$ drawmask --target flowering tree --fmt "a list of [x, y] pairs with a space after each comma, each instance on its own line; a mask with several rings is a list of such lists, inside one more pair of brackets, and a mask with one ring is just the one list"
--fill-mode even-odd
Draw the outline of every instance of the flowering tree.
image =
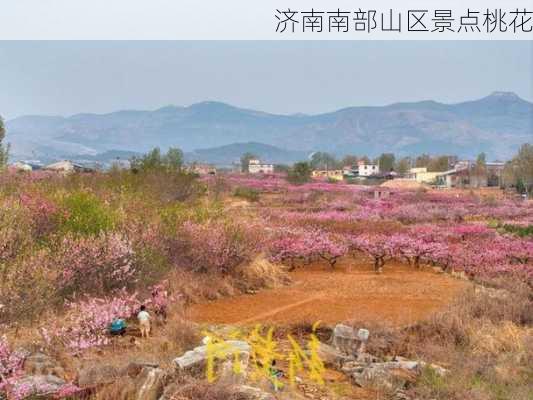
[[187, 221], [179, 228], [172, 250], [176, 262], [198, 272], [230, 273], [243, 262], [251, 260], [261, 247], [261, 227], [256, 225], [248, 226], [235, 222], [208, 222], [203, 224]]
[[126, 238], [117, 233], [102, 233], [97, 237], [75, 237], [69, 234], [62, 240], [54, 256], [54, 260], [59, 272], [59, 286], [66, 295], [81, 294], [106, 294], [113, 290], [120, 289], [134, 282], [136, 271], [134, 259], [134, 253], [130, 243]]
[[51, 201], [39, 193], [27, 192], [20, 195], [20, 202], [29, 212], [32, 222], [33, 233], [37, 238], [41, 238], [53, 232], [57, 227], [59, 216], [59, 208]]
[[391, 247], [391, 243], [388, 237], [380, 234], [374, 235], [362, 234], [364, 235], [352, 236], [348, 239], [351, 250], [362, 251], [374, 259], [374, 268], [377, 273], [381, 273], [387, 259], [393, 255], [393, 248]]
[[346, 254], [348, 249], [346, 245], [341, 238], [318, 229], [304, 230], [306, 229], [282, 229], [278, 231], [278, 238], [271, 243], [270, 250], [272, 260], [278, 262], [289, 262], [294, 268], [295, 262], [299, 260], [308, 263], [316, 259], [324, 259], [333, 268], [340, 257]]
[[70, 303], [68, 314], [63, 327], [53, 332], [50, 340], [57, 339], [61, 341], [66, 347], [76, 352], [95, 347], [106, 345], [110, 342], [107, 332], [110, 323], [117, 318], [122, 318], [126, 319], [132, 317], [137, 311], [141, 303], [138, 299], [136, 294], [128, 295], [123, 291], [118, 297], [108, 298], [92, 298], [74, 303]]

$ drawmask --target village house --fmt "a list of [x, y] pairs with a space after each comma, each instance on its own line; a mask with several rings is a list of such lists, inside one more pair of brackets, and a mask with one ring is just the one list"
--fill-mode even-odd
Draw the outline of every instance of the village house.
[[379, 171], [379, 166], [375, 164], [367, 164], [363, 161], [359, 161], [358, 164], [358, 176], [361, 177], [366, 177], [379, 174], [380, 170]]
[[426, 167], [421, 167], [417, 168], [411, 168], [408, 173], [406, 177], [407, 179], [411, 179], [416, 181], [420, 183], [424, 183], [431, 184], [436, 182], [438, 177], [443, 173], [441, 172], [428, 172]]
[[24, 163], [26, 162], [17, 161], [9, 166], [8, 169], [12, 171], [21, 172], [30, 172], [34, 169], [33, 168], [30, 164]]
[[451, 170], [440, 173], [437, 179], [437, 185], [443, 187], [452, 188], [456, 187], [461, 188], [497, 187], [501, 186], [502, 180], [502, 176], [505, 164], [501, 162], [486, 163], [484, 169], [480, 171], [476, 167], [476, 163], [471, 161], [460, 161]]
[[216, 175], [217, 171], [216, 167], [210, 164], [206, 164], [194, 163], [190, 166], [189, 167], [189, 171], [191, 172], [202, 176], [207, 175]]
[[248, 168], [248, 172], [252, 174], [256, 174], [260, 173], [267, 174], [272, 174], [274, 171], [274, 166], [273, 164], [265, 163], [262, 162], [258, 159], [250, 159], [249, 161]]
[[76, 172], [94, 172], [94, 168], [87, 167], [73, 162], [71, 161], [65, 160], [61, 161], [47, 165], [42, 169], [45, 170], [52, 171], [65, 174]]
[[334, 180], [338, 181], [342, 181], [344, 177], [344, 170], [316, 170], [312, 171], [312, 177], [317, 179], [322, 178]]

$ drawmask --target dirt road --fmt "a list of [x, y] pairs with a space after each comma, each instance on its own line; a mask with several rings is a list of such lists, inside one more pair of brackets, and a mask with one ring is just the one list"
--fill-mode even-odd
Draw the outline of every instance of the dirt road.
[[387, 264], [384, 274], [376, 275], [368, 264], [356, 265], [352, 260], [342, 262], [335, 271], [323, 266], [301, 269], [291, 273], [293, 284], [287, 287], [265, 290], [253, 295], [242, 295], [193, 306], [188, 310], [191, 319], [200, 322], [236, 324], [273, 323], [279, 324], [321, 321], [325, 323], [334, 323], [347, 320], [356, 320], [381, 322], [385, 321], [394, 325], [404, 325], [427, 317], [432, 313], [446, 306], [469, 283], [429, 270], [418, 271], [408, 266], [395, 263]]

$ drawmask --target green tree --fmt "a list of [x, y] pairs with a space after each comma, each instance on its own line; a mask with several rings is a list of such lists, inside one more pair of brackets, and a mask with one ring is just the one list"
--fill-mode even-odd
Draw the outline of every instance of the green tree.
[[370, 164], [370, 159], [367, 155], [363, 155], [363, 156], [359, 158], [359, 161], [364, 162], [366, 164]]
[[137, 171], [158, 171], [177, 172], [181, 171], [183, 160], [183, 153], [180, 149], [171, 147], [164, 156], [162, 155], [159, 148], [155, 148], [144, 155], [140, 157], [133, 157], [130, 161], [132, 170]]
[[347, 155], [341, 160], [342, 166], [353, 166], [357, 165], [358, 161], [358, 157], [354, 155]]
[[382, 153], [378, 159], [378, 165], [381, 172], [388, 172], [394, 169], [395, 158], [394, 154], [390, 153]]
[[483, 168], [486, 167], [486, 154], [483, 152], [477, 156], [476, 164], [478, 164], [476, 165]]
[[510, 161], [506, 165], [504, 171], [504, 181], [506, 186], [514, 186], [520, 193], [527, 192], [533, 195], [533, 145], [526, 143], [520, 147], [517, 155]]
[[178, 148], [170, 147], [165, 156], [163, 161], [166, 167], [171, 171], [180, 171], [182, 167], [183, 163], [183, 152]]
[[433, 172], [443, 172], [448, 170], [449, 168], [449, 156], [443, 155], [445, 156], [439, 156], [431, 158], [427, 166], [428, 171]]
[[416, 168], [419, 168], [428, 167], [431, 161], [431, 159], [430, 155], [426, 154], [422, 154], [416, 158], [415, 165]]
[[274, 167], [274, 172], [277, 173], [288, 173], [289, 169], [290, 169], [288, 165], [284, 164], [275, 164]]
[[251, 159], [254, 159], [259, 158], [256, 155], [250, 152], [247, 152], [243, 154], [240, 159], [241, 165], [241, 172], [246, 173], [250, 172], [249, 171], [249, 163]]
[[289, 170], [287, 180], [294, 184], [301, 184], [305, 183], [309, 181], [311, 177], [312, 169], [308, 162], [298, 162], [293, 165], [293, 167]]
[[317, 152], [312, 155], [310, 162], [311, 169], [318, 170], [327, 170], [325, 169], [331, 170], [337, 168], [337, 161], [334, 156], [326, 152]]
[[409, 157], [404, 157], [402, 158], [396, 162], [395, 169], [399, 174], [405, 174], [409, 172], [411, 165], [411, 158]]
[[64, 212], [60, 219], [60, 226], [62, 231], [88, 236], [97, 235], [101, 232], [111, 231], [115, 224], [116, 216], [112, 210], [103, 202], [93, 194], [81, 191], [77, 191], [70, 194], [63, 199], [63, 206]]
[[4, 121], [2, 117], [0, 115], [0, 169], [4, 169], [8, 162], [9, 150], [9, 145], [5, 146], [3, 143], [3, 141], [5, 137], [6, 131]]

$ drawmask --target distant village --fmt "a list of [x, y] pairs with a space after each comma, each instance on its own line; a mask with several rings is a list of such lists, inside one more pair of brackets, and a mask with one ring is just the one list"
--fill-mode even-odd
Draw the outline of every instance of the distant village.
[[[420, 185], [428, 185], [445, 188], [462, 188], [503, 187], [503, 180], [504, 162], [483, 162], [483, 168], [479, 168], [478, 162], [470, 160], [459, 160], [454, 157], [450, 157], [447, 170], [441, 171], [431, 171], [426, 167], [411, 167], [402, 172], [396, 171], [392, 168], [383, 168], [379, 162], [370, 162], [366, 160], [360, 160], [353, 164], [345, 165], [341, 168], [328, 168], [327, 163], [312, 169], [311, 175], [312, 179], [326, 180], [332, 182], [341, 182], [363, 184], [379, 184], [385, 181], [394, 180], [415, 186]], [[242, 162], [236, 162], [230, 166], [222, 167], [204, 163], [193, 162], [186, 165], [185, 170], [202, 176], [223, 173], [273, 174], [289, 167], [252, 157], [248, 159], [245, 166]], [[22, 172], [36, 170], [42, 170], [66, 174], [74, 172], [89, 173], [103, 168], [98, 166], [82, 164], [67, 160], [63, 160], [47, 165], [20, 161], [9, 164], [9, 169]], [[117, 159], [104, 169], [112, 168], [127, 169], [131, 166], [128, 160]]]

